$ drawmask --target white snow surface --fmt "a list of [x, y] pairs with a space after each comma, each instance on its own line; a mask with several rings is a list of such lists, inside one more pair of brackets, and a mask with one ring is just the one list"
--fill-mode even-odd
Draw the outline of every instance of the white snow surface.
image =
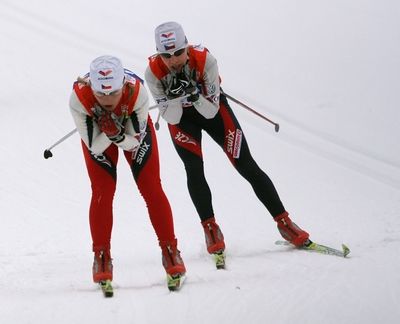
[[[399, 150], [400, 90], [400, 2], [396, 0], [372, 0], [196, 1], [92, 1], [0, 0], [1, 86], [0, 199], [1, 221], [0, 252], [0, 323], [97, 323], [335, 323], [397, 323], [400, 316], [400, 154]], [[309, 232], [315, 241], [338, 248], [345, 242], [352, 250], [348, 259], [327, 256], [274, 245], [281, 238], [271, 217], [256, 197], [248, 183], [237, 174], [219, 147], [204, 134], [206, 175], [213, 192], [214, 210], [227, 242], [227, 270], [216, 270], [206, 250], [200, 221], [189, 198], [183, 166], [172, 146], [164, 121], [158, 134], [163, 185], [173, 209], [176, 233], [187, 269], [187, 280], [180, 292], [168, 292], [159, 248], [142, 199], [124, 160], [120, 159], [112, 241], [114, 269], [115, 298], [105, 299], [91, 280], [92, 255], [88, 221], [90, 187], [77, 133], [53, 149], [53, 158], [44, 160], [43, 151], [75, 127], [68, 109], [68, 101], [73, 81], [88, 71], [89, 62], [99, 55], [110, 54], [120, 57], [126, 67], [143, 76], [149, 56], [155, 52], [153, 29], [168, 19], [182, 23], [191, 44], [204, 44], [218, 59], [224, 90], [280, 124], [281, 129], [277, 134], [271, 125], [235, 104], [231, 104], [243, 128], [255, 159], [273, 180], [292, 219]]]

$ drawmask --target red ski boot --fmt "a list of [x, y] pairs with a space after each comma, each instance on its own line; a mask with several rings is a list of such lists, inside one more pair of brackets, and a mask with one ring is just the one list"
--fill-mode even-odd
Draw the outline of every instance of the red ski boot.
[[202, 225], [204, 230], [206, 243], [208, 252], [213, 255], [216, 265], [217, 269], [221, 269], [225, 268], [225, 256], [224, 252], [225, 248], [224, 237], [218, 225], [215, 221], [214, 216], [202, 222]]
[[160, 246], [162, 251], [162, 263], [164, 267], [167, 274], [167, 279], [168, 289], [172, 291], [177, 290], [181, 287], [185, 276], [186, 270], [184, 263], [180, 255], [180, 251], [177, 248], [177, 239], [168, 242], [160, 242]]
[[93, 280], [95, 283], [99, 283], [108, 280], [112, 281], [113, 277], [113, 268], [111, 256], [109, 250], [105, 251], [101, 250], [99, 251], [95, 251], [93, 266], [92, 270], [93, 272]]
[[277, 223], [278, 229], [284, 239], [288, 241], [294, 245], [298, 247], [305, 245], [308, 241], [309, 235], [308, 233], [297, 226], [289, 217], [288, 213], [285, 212], [273, 218]]

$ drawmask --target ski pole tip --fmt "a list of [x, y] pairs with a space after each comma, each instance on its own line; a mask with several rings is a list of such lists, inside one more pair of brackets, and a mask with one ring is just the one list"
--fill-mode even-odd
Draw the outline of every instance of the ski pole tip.
[[279, 124], [276, 123], [275, 126], [275, 132], [279, 132], [279, 126], [280, 128]]
[[52, 152], [50, 150], [46, 149], [44, 152], [44, 158], [47, 159], [53, 156]]

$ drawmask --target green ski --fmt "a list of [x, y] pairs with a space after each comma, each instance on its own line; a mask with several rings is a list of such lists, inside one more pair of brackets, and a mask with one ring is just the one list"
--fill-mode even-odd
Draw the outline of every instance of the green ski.
[[[344, 244], [342, 244], [342, 250], [340, 250], [323, 245], [313, 242], [310, 241], [309, 243], [302, 246], [297, 249], [299, 249], [323, 254], [340, 256], [341, 257], [346, 257], [350, 253], [350, 249]], [[288, 241], [279, 240], [274, 243], [277, 245], [294, 246], [292, 247], [297, 248]]]
[[106, 281], [101, 281], [99, 284], [103, 293], [104, 297], [110, 298], [108, 297], [113, 297], [114, 294], [113, 289], [112, 283], [111, 280], [104, 280]]
[[185, 279], [186, 278], [184, 274], [179, 274], [179, 273], [175, 275], [171, 275], [167, 274], [167, 285], [169, 290], [172, 291], [176, 291], [180, 289]]
[[225, 255], [223, 251], [222, 251], [220, 252], [219, 252], [212, 254], [217, 269], [225, 269]]

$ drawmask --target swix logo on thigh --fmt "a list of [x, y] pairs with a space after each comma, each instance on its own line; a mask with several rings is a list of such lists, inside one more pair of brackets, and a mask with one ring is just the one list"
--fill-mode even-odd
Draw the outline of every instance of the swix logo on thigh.
[[242, 132], [240, 129], [232, 130], [228, 129], [228, 133], [226, 136], [226, 146], [227, 152], [231, 154], [235, 159], [239, 158], [241, 149], [242, 137]]
[[183, 143], [192, 144], [196, 146], [197, 144], [195, 140], [186, 135], [179, 131], [175, 136], [175, 140], [176, 140]]
[[142, 163], [144, 158], [146, 154], [149, 150], [150, 148], [150, 144], [146, 143], [148, 142], [143, 142], [141, 145], [139, 150], [136, 156], [136, 163], [140, 164]]

